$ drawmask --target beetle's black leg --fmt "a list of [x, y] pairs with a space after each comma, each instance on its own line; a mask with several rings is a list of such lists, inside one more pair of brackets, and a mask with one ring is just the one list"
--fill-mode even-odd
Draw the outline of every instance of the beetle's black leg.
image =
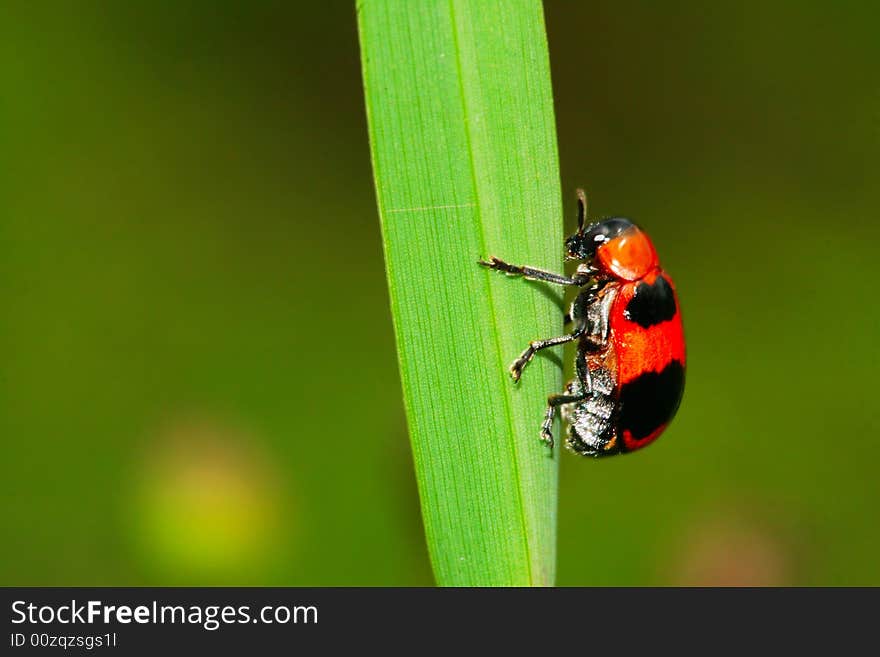
[[514, 381], [519, 381], [523, 370], [527, 364], [531, 361], [537, 351], [546, 348], [569, 342], [578, 339], [583, 333], [585, 329], [581, 328], [576, 330], [571, 334], [548, 339], [531, 341], [529, 345], [515, 361], [511, 365], [509, 369]]
[[501, 271], [512, 276], [521, 276], [527, 279], [533, 280], [537, 280], [560, 285], [579, 286], [585, 285], [592, 278], [584, 274], [577, 274], [571, 278], [565, 276], [526, 266], [511, 265], [493, 256], [487, 261], [478, 260], [478, 264], [494, 270]]
[[554, 442], [552, 432], [552, 426], [555, 418], [556, 408], [562, 405], [584, 401], [591, 396], [590, 392], [576, 394], [553, 394], [548, 397], [547, 406], [545, 417], [540, 433], [541, 440], [547, 443], [552, 450]]
[[556, 408], [563, 405], [585, 401], [592, 396], [592, 379], [587, 360], [587, 354], [597, 348], [587, 340], [582, 340], [578, 346], [576, 364], [576, 380], [570, 382], [566, 387], [566, 393], [549, 395], [548, 399], [544, 422], [542, 424], [540, 435], [542, 440], [552, 447], [554, 443], [552, 433], [552, 427], [555, 416]]

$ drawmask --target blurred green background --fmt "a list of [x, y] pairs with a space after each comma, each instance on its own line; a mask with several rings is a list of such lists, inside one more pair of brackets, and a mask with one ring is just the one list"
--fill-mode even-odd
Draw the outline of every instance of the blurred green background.
[[[54, 3], [4, 2], [0, 10], [0, 442], [2, 446], [0, 584], [62, 585], [425, 585], [431, 583], [401, 401], [368, 152], [353, 3], [228, 2]], [[689, 341], [688, 387], [679, 417], [657, 445], [626, 458], [593, 462], [562, 454], [559, 584], [880, 584], [878, 363], [877, 180], [880, 164], [880, 46], [877, 8], [869, 3], [739, 2], [675, 4], [627, 1], [546, 4], [565, 202], [571, 216], [575, 186], [588, 188], [593, 215], [626, 214], [648, 228], [680, 290]]]

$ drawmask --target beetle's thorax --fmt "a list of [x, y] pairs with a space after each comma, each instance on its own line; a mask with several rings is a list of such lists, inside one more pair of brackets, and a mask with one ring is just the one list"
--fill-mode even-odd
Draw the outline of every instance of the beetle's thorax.
[[620, 280], [629, 281], [639, 280], [659, 268], [659, 263], [657, 253], [649, 237], [641, 229], [634, 225], [619, 235], [607, 241], [596, 249], [594, 267]]

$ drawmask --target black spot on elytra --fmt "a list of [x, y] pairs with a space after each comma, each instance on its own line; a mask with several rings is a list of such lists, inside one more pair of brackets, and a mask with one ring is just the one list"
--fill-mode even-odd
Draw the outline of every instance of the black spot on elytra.
[[643, 282], [638, 284], [635, 289], [634, 295], [627, 305], [625, 315], [629, 320], [645, 328], [673, 319], [677, 309], [674, 293], [671, 286], [665, 277], [661, 275], [656, 278], [653, 284]]
[[681, 362], [673, 360], [660, 373], [648, 372], [623, 385], [620, 391], [620, 406], [619, 427], [621, 432], [629, 430], [633, 438], [637, 440], [644, 438], [671, 420], [677, 411], [683, 394], [684, 382], [684, 368]]

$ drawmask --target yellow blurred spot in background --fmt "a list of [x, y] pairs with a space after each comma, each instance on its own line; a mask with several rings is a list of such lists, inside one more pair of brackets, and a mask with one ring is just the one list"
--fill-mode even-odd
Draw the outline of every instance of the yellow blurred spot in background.
[[789, 586], [793, 584], [793, 556], [787, 543], [777, 531], [749, 515], [722, 508], [711, 516], [694, 523], [686, 533], [684, 545], [678, 555], [674, 578], [676, 584], [687, 586]]
[[[161, 431], [149, 442], [144, 471], [137, 493], [140, 508], [139, 539], [149, 565], [176, 579], [217, 582], [237, 581], [264, 574], [272, 562], [271, 555], [279, 553], [281, 500], [278, 479], [254, 436], [222, 423], [204, 419], [176, 422]], [[285, 507], [285, 522], [290, 523], [289, 509]]]

